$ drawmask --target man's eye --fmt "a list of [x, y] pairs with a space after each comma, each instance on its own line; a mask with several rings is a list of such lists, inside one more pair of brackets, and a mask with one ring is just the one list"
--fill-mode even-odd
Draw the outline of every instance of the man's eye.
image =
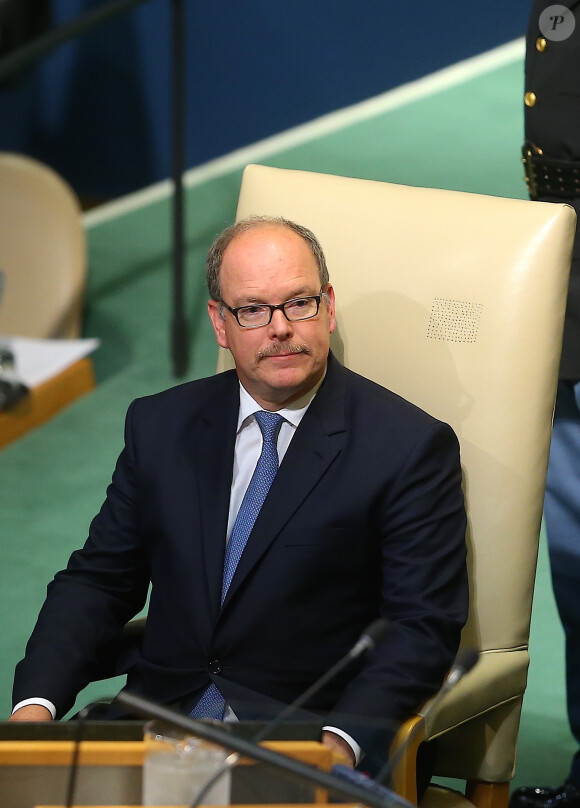
[[286, 304], [287, 308], [293, 309], [294, 310], [298, 310], [306, 308], [310, 305], [311, 301], [306, 298], [300, 298], [302, 299], [297, 299], [290, 302]]
[[248, 306], [241, 309], [240, 312], [245, 316], [254, 316], [262, 314], [267, 310], [264, 306]]

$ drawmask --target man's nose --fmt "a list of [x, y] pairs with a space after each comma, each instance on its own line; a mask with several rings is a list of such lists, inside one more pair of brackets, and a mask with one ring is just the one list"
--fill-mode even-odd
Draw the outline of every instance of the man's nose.
[[276, 309], [273, 313], [271, 321], [268, 327], [270, 337], [280, 339], [278, 340], [287, 339], [293, 332], [292, 323], [288, 321], [281, 309]]

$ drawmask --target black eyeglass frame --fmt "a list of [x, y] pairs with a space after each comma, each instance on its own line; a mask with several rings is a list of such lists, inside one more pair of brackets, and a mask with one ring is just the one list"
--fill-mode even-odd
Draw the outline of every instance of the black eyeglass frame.
[[[281, 304], [267, 304], [263, 303], [249, 304], [235, 308], [231, 307], [224, 301], [220, 300], [221, 304], [235, 317], [236, 321], [241, 328], [248, 329], [260, 328], [270, 324], [275, 310], [280, 310], [289, 322], [299, 322], [311, 319], [318, 315], [320, 307], [320, 302], [326, 293], [321, 289], [318, 295], [312, 295], [302, 296], [288, 300]], [[253, 307], [253, 305], [268, 308], [271, 313], [267, 321], [258, 325], [244, 325], [239, 320], [238, 314], [240, 310]], [[312, 314], [302, 318], [290, 319], [286, 312], [285, 307], [300, 300], [314, 300], [316, 303], [316, 311]]]

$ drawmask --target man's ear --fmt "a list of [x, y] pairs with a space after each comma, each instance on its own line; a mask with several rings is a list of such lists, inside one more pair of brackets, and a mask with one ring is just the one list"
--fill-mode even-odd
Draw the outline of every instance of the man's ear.
[[225, 328], [225, 319], [222, 317], [220, 312], [221, 304], [217, 301], [210, 299], [208, 302], [208, 314], [212, 323], [216, 337], [217, 342], [220, 347], [229, 348]]
[[328, 296], [329, 301], [327, 305], [328, 305], [329, 326], [329, 332], [333, 333], [336, 327], [335, 306], [335, 296], [333, 287], [329, 284], [326, 289], [325, 292]]

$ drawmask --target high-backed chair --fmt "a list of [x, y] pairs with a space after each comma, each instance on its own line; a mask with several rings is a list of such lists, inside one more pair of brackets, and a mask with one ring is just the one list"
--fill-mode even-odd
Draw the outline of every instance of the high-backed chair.
[[70, 187], [50, 168], [31, 158], [11, 153], [0, 153], [0, 266], [5, 278], [5, 289], [0, 308], [0, 334], [42, 338], [79, 337], [86, 273], [86, 245], [78, 201]]
[[[481, 808], [500, 808], [508, 803], [508, 780], [513, 776], [520, 711], [527, 678], [529, 629], [542, 506], [575, 215], [571, 207], [404, 186], [250, 165], [245, 171], [239, 200], [238, 219], [253, 214], [281, 215], [312, 228], [324, 247], [337, 300], [338, 325], [331, 347], [345, 365], [387, 387], [452, 425], [460, 440], [468, 516], [468, 541], [471, 607], [462, 643], [482, 649], [479, 663], [418, 728], [393, 782], [408, 799], [416, 799], [413, 755], [420, 738], [439, 738], [436, 775], [466, 779], [468, 798]], [[424, 805], [468, 802], [456, 793], [428, 789]], [[232, 366], [225, 350], [218, 360], [218, 371]], [[410, 731], [404, 726], [398, 742]]]

